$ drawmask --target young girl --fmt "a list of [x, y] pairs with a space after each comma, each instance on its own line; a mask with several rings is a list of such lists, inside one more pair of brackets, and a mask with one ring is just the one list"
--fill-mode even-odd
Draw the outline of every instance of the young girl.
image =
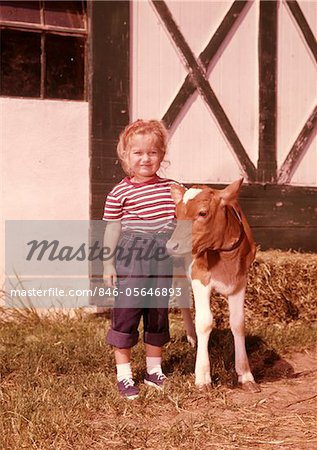
[[130, 360], [131, 349], [138, 341], [138, 325], [143, 315], [146, 365], [145, 383], [158, 389], [162, 389], [166, 378], [161, 369], [162, 346], [170, 340], [168, 317], [169, 288], [172, 281], [172, 263], [166, 252], [166, 242], [170, 237], [174, 228], [175, 206], [170, 193], [170, 185], [175, 181], [160, 178], [157, 174], [166, 152], [167, 144], [167, 132], [163, 124], [155, 120], [138, 120], [126, 127], [120, 136], [117, 152], [123, 168], [127, 175], [109, 194], [106, 199], [103, 219], [107, 221], [104, 243], [117, 257], [104, 262], [104, 278], [107, 286], [116, 287], [115, 303], [112, 312], [112, 324], [107, 336], [107, 342], [113, 346], [117, 370], [118, 390], [122, 396], [131, 399], [136, 398], [139, 391], [133, 380]]

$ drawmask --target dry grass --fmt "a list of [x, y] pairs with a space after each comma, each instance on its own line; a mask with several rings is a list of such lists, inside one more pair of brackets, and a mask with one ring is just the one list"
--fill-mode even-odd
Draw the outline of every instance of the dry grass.
[[[218, 328], [213, 330], [210, 341], [213, 386], [210, 392], [196, 391], [193, 375], [195, 352], [186, 342], [179, 314], [170, 314], [172, 340], [166, 347], [164, 358], [164, 369], [169, 378], [169, 383], [164, 393], [159, 393], [143, 386], [144, 360], [143, 348], [140, 342], [133, 350], [133, 363], [136, 379], [141, 389], [141, 397], [131, 402], [122, 400], [117, 394], [112, 351], [103, 343], [109, 320], [79, 313], [73, 318], [63, 315], [40, 317], [35, 310], [14, 311], [0, 322], [0, 448], [6, 450], [32, 449], [36, 450], [173, 449], [314, 449], [317, 444], [316, 421], [313, 385], [316, 375], [308, 370], [302, 371], [284, 356], [291, 351], [310, 349], [317, 339], [317, 328], [313, 320], [315, 316], [313, 291], [315, 284], [317, 255], [280, 254], [260, 254], [251, 274], [247, 306], [247, 345], [254, 374], [262, 386], [262, 393], [254, 395], [246, 394], [238, 389], [234, 389], [233, 346], [231, 334], [226, 325], [227, 317], [222, 299], [216, 298], [214, 305]], [[297, 312], [295, 320], [289, 307], [289, 301]]]
[[[136, 378], [141, 387], [141, 397], [132, 402], [122, 400], [117, 395], [112, 354], [104, 344], [104, 335], [109, 323], [106, 319], [94, 319], [86, 317], [52, 319], [48, 317], [39, 319], [31, 312], [29, 319], [25, 313], [24, 318], [2, 324], [0, 346], [1, 400], [0, 449], [6, 449], [120, 449], [153, 448], [157, 449], [204, 448], [257, 448], [262, 442], [276, 447], [278, 441], [293, 442], [291, 437], [281, 439], [281, 430], [300, 428], [295, 434], [307, 442], [317, 438], [313, 425], [314, 417], [313, 413], [297, 415], [288, 410], [269, 412], [257, 404], [262, 397], [250, 397], [246, 404], [230, 396], [239, 390], [232, 390], [233, 365], [232, 360], [233, 352], [230, 334], [227, 330], [213, 332], [210, 349], [212, 358], [213, 390], [208, 393], [197, 391], [194, 385], [193, 371], [195, 354], [185, 341], [179, 316], [171, 314], [172, 342], [168, 344], [165, 353], [165, 371], [169, 377], [169, 385], [164, 393], [154, 392], [141, 384], [144, 370], [144, 357], [141, 343], [134, 349], [133, 358]], [[287, 350], [289, 345], [301, 348], [311, 345], [317, 338], [317, 329], [307, 324], [290, 324], [285, 327], [256, 328], [248, 339], [250, 358], [258, 379], [263, 385], [273, 380], [275, 384], [285, 380], [289, 383], [299, 381], [294, 377], [294, 372], [287, 362], [275, 371], [275, 363], [283, 361], [279, 355]]]

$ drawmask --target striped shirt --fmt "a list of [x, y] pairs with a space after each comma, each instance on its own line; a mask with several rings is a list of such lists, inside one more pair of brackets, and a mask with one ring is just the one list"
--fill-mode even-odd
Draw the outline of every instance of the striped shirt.
[[132, 230], [138, 232], [168, 231], [174, 229], [173, 222], [175, 218], [175, 204], [171, 196], [170, 187], [173, 183], [177, 183], [170, 179], [164, 179], [157, 176], [148, 181], [141, 183], [134, 183], [127, 177], [123, 179], [120, 183], [113, 188], [106, 198], [103, 220], [111, 221], [120, 219], [122, 227], [122, 231]]

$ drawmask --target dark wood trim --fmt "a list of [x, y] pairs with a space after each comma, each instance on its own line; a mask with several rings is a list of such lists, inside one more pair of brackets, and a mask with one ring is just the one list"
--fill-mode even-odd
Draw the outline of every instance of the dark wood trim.
[[278, 174], [278, 183], [280, 184], [289, 183], [291, 180], [293, 175], [308, 149], [310, 143], [317, 130], [317, 105], [313, 111], [310, 115], [303, 128], [294, 143], [291, 149], [281, 167]]
[[256, 171], [254, 166], [237, 135], [208, 81], [202, 64], [197, 61], [190, 48], [176, 24], [165, 2], [164, 1], [152, 0], [153, 5], [158, 14], [174, 42], [196, 88], [208, 107], [215, 117], [225, 136], [230, 144], [240, 163], [241, 168], [249, 181], [255, 181], [256, 175]]
[[277, 175], [277, 35], [278, 3], [275, 1], [266, 1], [260, 0], [259, 28], [259, 39], [258, 43], [259, 49], [259, 154], [257, 172], [257, 181], [261, 183], [275, 183]]
[[[199, 54], [198, 62], [201, 63], [206, 70], [208, 69], [218, 51], [224, 43], [229, 33], [235, 25], [241, 21], [242, 14], [246, 8], [247, 5], [251, 5], [251, 1], [241, 1], [235, 0], [233, 4], [209, 42], [205, 49]], [[188, 74], [183, 84], [174, 99], [167, 111], [164, 115], [162, 119], [168, 129], [171, 129], [180, 112], [181, 111], [191, 95], [196, 91], [196, 87], [192, 81], [190, 75]]]
[[311, 29], [297, 1], [291, 0], [287, 0], [286, 3], [288, 7], [296, 21], [301, 31], [310, 50], [316, 62], [317, 62], [317, 42]]
[[[129, 32], [130, 18], [130, 8], [129, 1], [88, 1], [89, 37], [89, 57], [90, 61], [89, 80], [90, 163], [90, 219], [98, 221], [90, 226], [90, 242], [103, 242], [105, 224], [102, 220], [105, 198], [109, 191], [124, 177], [116, 153], [116, 147], [119, 135], [122, 130], [129, 122], [129, 93], [130, 36]], [[90, 266], [90, 274], [103, 274], [103, 266], [101, 261], [93, 260]], [[90, 303], [102, 305], [105, 299], [101, 297], [91, 297]], [[94, 280], [92, 279], [90, 288], [94, 289]]]
[[90, 217], [93, 221], [102, 219], [105, 197], [109, 190], [123, 178], [123, 172], [117, 163], [116, 146], [120, 132], [129, 122], [129, 81], [130, 47], [129, 38], [130, 8], [129, 1], [88, 1], [89, 37], [90, 72], [89, 77], [89, 97], [90, 147]]
[[47, 25], [34, 24], [28, 23], [18, 22], [0, 21], [1, 28], [11, 29], [15, 29], [23, 31], [35, 31], [39, 32], [43, 31], [52, 33], [56, 34], [77, 36], [78, 37], [87, 37], [87, 30], [83, 28], [80, 29], [64, 27], [60, 27]]
[[[291, 250], [310, 252], [317, 252], [317, 212], [316, 208], [317, 200], [317, 187], [303, 187], [286, 185], [268, 184], [264, 185], [260, 184], [243, 184], [239, 194], [239, 202], [250, 224], [256, 243], [263, 250], [272, 249]], [[221, 189], [226, 186], [222, 184], [220, 185], [209, 185], [217, 189]]]

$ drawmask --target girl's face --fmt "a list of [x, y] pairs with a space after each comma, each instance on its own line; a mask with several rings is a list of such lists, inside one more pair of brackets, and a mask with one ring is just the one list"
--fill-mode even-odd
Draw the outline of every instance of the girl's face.
[[157, 147], [155, 137], [148, 135], [137, 134], [131, 138], [129, 143], [128, 160], [129, 168], [132, 173], [131, 180], [135, 182], [144, 182], [154, 177], [159, 168], [164, 156], [163, 152]]

